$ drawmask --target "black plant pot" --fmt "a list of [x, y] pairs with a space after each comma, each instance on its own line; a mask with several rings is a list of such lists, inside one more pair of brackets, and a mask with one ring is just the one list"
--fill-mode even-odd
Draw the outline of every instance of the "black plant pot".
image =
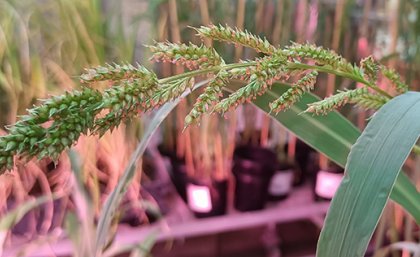
[[240, 211], [246, 211], [259, 210], [264, 208], [267, 198], [268, 189], [271, 178], [275, 171], [277, 165], [276, 154], [271, 150], [259, 147], [249, 146], [243, 146], [235, 149], [233, 164], [233, 172], [236, 182], [234, 204], [235, 208]]
[[[313, 166], [318, 165], [314, 161], [314, 154], [316, 154], [316, 151], [308, 145], [302, 141], [298, 139], [296, 142], [296, 146], [295, 159], [294, 161], [296, 166], [293, 183], [293, 186], [299, 186], [303, 185], [310, 176], [312, 172], [316, 172], [317, 168]], [[284, 150], [287, 151], [288, 149], [288, 144], [286, 144]]]
[[180, 196], [184, 201], [185, 202], [187, 202], [186, 192], [187, 174], [185, 160], [178, 157], [177, 156], [175, 152], [167, 149], [162, 145], [159, 145], [158, 148], [161, 155], [166, 157], [169, 159], [170, 163], [170, 176], [176, 190]]
[[223, 215], [226, 213], [227, 197], [227, 193], [228, 183], [227, 179], [217, 180], [202, 180], [194, 178], [188, 178], [188, 183], [187, 181], [186, 188], [187, 202], [189, 207], [194, 214], [198, 218], [202, 218]]
[[185, 161], [177, 159], [172, 159], [171, 162], [172, 167], [171, 178], [176, 190], [180, 196], [184, 201], [185, 202], [187, 202], [186, 186], [188, 181], [188, 178]]

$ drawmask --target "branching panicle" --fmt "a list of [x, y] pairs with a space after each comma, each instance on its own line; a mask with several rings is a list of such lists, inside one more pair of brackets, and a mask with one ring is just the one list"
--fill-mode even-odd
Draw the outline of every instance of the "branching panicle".
[[146, 111], [153, 107], [149, 106], [146, 106], [144, 100], [153, 96], [158, 89], [157, 78], [153, 81], [145, 81], [137, 79], [130, 81], [124, 81], [120, 84], [112, 87], [104, 91], [104, 96], [101, 108], [107, 110], [105, 116], [97, 119], [94, 132], [102, 136], [106, 132], [115, 128], [123, 121], [131, 118], [137, 115], [142, 111]]
[[363, 69], [363, 74], [365, 79], [370, 82], [374, 84], [377, 80], [378, 79], [379, 65], [373, 58], [372, 55], [361, 60], [360, 64], [360, 68]]
[[92, 119], [98, 111], [98, 107], [101, 103], [102, 99], [100, 92], [89, 88], [85, 88], [81, 91], [77, 91], [48, 99], [44, 104], [29, 111], [29, 114], [24, 116], [15, 124], [9, 130], [9, 134], [0, 138], [0, 173], [6, 169], [11, 169], [13, 165], [13, 156], [17, 155], [28, 158], [35, 157], [41, 158], [47, 156], [55, 158], [66, 148], [72, 145], [78, 139], [81, 134], [86, 134], [88, 129], [93, 127]]
[[389, 99], [381, 95], [371, 93], [367, 93], [367, 94], [360, 95], [359, 97], [355, 97], [351, 102], [365, 109], [371, 109], [376, 110], [380, 109], [383, 105], [387, 103]]
[[41, 124], [51, 119], [56, 119], [60, 117], [66, 117], [69, 113], [73, 113], [78, 111], [84, 108], [89, 108], [90, 102], [94, 102], [100, 100], [100, 96], [99, 92], [93, 89], [87, 88], [83, 88], [82, 91], [73, 91], [72, 93], [68, 92], [62, 95], [54, 96], [50, 99], [44, 100], [42, 105], [33, 108], [28, 110], [28, 113], [32, 115], [30, 115], [21, 117], [20, 122], [34, 122], [37, 124]]
[[275, 80], [279, 80], [283, 77], [287, 76], [287, 71], [285, 66], [286, 62], [285, 58], [281, 56], [266, 56], [266, 57], [259, 59], [256, 66], [250, 67], [247, 72], [250, 76], [248, 84], [230, 95], [226, 98], [216, 104], [214, 110], [217, 112], [223, 113], [233, 108], [246, 101], [250, 101], [258, 95], [262, 95]]
[[133, 79], [142, 79], [144, 80], [155, 79], [156, 77], [153, 72], [149, 71], [144, 67], [140, 65], [134, 66], [130, 64], [108, 64], [105, 66], [100, 66], [93, 68], [87, 69], [85, 73], [80, 76], [81, 82], [84, 83], [92, 83], [102, 81], [115, 81]]
[[285, 110], [289, 108], [298, 101], [299, 101], [304, 93], [313, 90], [318, 75], [318, 71], [312, 71], [300, 79], [295, 84], [276, 100], [270, 103], [270, 107], [271, 111], [278, 113], [279, 112]]
[[268, 42], [266, 38], [263, 39], [250, 33], [247, 30], [243, 31], [226, 26], [218, 25], [220, 26], [214, 25], [208, 26], [203, 26], [198, 29], [197, 30], [199, 36], [209, 38], [216, 40], [223, 41], [252, 48], [259, 52], [265, 53], [266, 54], [270, 54], [277, 50], [276, 48]]
[[176, 44], [166, 42], [168, 43], [157, 43], [149, 47], [153, 54], [152, 58], [156, 61], [170, 62], [174, 64], [179, 64], [184, 66], [191, 70], [199, 68], [202, 69], [218, 66], [222, 64], [223, 60], [213, 48], [209, 48], [203, 45], [199, 46], [195, 45], [191, 43], [189, 45], [183, 44]]
[[354, 72], [354, 66], [332, 50], [330, 50], [310, 44], [302, 44], [294, 43], [290, 46], [287, 46], [283, 52], [287, 56], [291, 58], [308, 59], [314, 60], [317, 64], [322, 65], [326, 65], [331, 66], [331, 68], [347, 72]]
[[185, 119], [185, 126], [189, 126], [191, 124], [196, 122], [200, 119], [202, 115], [210, 111], [211, 107], [217, 102], [222, 95], [222, 88], [228, 83], [229, 77], [229, 72], [222, 70], [213, 78], [205, 89], [203, 93], [198, 97], [192, 109]]
[[[109, 81], [110, 87], [102, 91], [87, 87], [46, 100], [39, 106], [33, 108], [14, 125], [9, 128], [9, 134], [0, 138], [0, 175], [4, 170], [13, 168], [15, 158], [21, 158], [25, 161], [34, 157], [42, 158], [46, 156], [57, 158], [61, 152], [75, 143], [82, 134], [97, 134], [102, 135], [127, 120], [178, 98], [186, 91], [193, 88], [194, 78], [198, 76], [211, 75], [213, 78], [199, 97], [185, 120], [186, 125], [199, 121], [202, 114], [214, 111], [225, 112], [243, 102], [252, 100], [257, 96], [265, 93], [267, 88], [276, 80], [287, 80], [289, 76], [300, 76], [305, 73], [301, 79], [278, 99], [270, 104], [271, 110], [277, 112], [288, 108], [298, 101], [304, 93], [313, 89], [319, 71], [333, 74], [362, 83], [364, 87], [339, 93], [309, 106], [307, 111], [322, 115], [346, 103], [354, 103], [365, 108], [378, 109], [391, 98], [389, 94], [376, 86], [378, 70], [393, 83], [399, 94], [409, 90], [395, 71], [380, 65], [370, 57], [361, 61], [360, 66], [352, 65], [333, 51], [307, 44], [294, 44], [284, 49], [276, 49], [266, 40], [247, 32], [227, 27], [211, 25], [197, 29], [200, 36], [248, 47], [267, 54], [263, 57], [231, 64], [226, 64], [213, 48], [191, 44], [157, 43], [149, 48], [153, 51], [153, 59], [182, 65], [195, 70], [165, 78], [158, 79], [155, 73], [140, 65], [134, 66], [130, 64], [113, 64], [89, 69], [81, 77], [81, 82], [89, 84], [101, 81]], [[221, 101], [222, 89], [229, 81], [238, 79], [248, 83]], [[368, 87], [377, 93], [368, 92]]]
[[368, 93], [368, 91], [367, 87], [363, 87], [352, 90], [342, 91], [336, 94], [326, 98], [320, 101], [310, 104], [306, 112], [309, 112], [317, 114], [324, 114], [324, 115], [331, 111], [332, 111], [348, 103], [352, 102], [356, 98], [360, 97], [360, 96]]
[[149, 110], [160, 106], [167, 102], [173, 101], [174, 100], [181, 96], [184, 92], [188, 90], [192, 90], [194, 85], [194, 77], [186, 77], [184, 78], [163, 84], [151, 97], [144, 99], [143, 106], [144, 110]]
[[117, 126], [122, 122], [136, 115], [143, 110], [141, 104], [143, 99], [150, 97], [157, 88], [157, 77], [149, 72], [141, 79], [122, 80], [119, 84], [109, 88], [102, 92], [85, 86], [81, 91], [75, 91], [46, 100], [43, 104], [28, 111], [28, 115], [22, 116], [20, 120], [9, 129], [9, 134], [0, 138], [0, 173], [6, 169], [12, 168], [14, 154], [29, 159], [33, 157], [42, 158], [48, 156], [56, 159], [61, 152], [75, 143], [82, 134], [94, 134], [98, 133], [101, 135]]
[[397, 91], [399, 93], [403, 93], [407, 92], [409, 88], [407, 84], [405, 84], [399, 74], [394, 70], [385, 66], [381, 65], [380, 68], [382, 72], [383, 75], [390, 80], [390, 81]]

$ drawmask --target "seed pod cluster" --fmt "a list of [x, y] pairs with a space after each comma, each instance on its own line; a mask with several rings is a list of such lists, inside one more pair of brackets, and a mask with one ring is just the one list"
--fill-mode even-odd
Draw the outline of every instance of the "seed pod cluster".
[[237, 107], [240, 104], [246, 101], [250, 101], [256, 98], [256, 96], [264, 94], [268, 88], [275, 80], [279, 80], [283, 77], [287, 76], [287, 70], [285, 66], [286, 62], [286, 59], [280, 55], [278, 56], [272, 55], [274, 56], [267, 56], [259, 59], [256, 66], [251, 67], [247, 70], [247, 74], [249, 74], [249, 80], [247, 85], [241, 88], [224, 99], [215, 105], [214, 110], [218, 112], [223, 113], [229, 110], [229, 109]]
[[229, 26], [215, 25], [211, 25], [209, 26], [203, 26], [197, 29], [198, 35], [202, 37], [208, 38], [238, 45], [242, 45], [256, 50], [257, 52], [261, 52], [267, 54], [271, 54], [276, 51], [275, 47], [269, 43], [267, 39], [263, 39], [250, 33], [247, 30], [243, 31], [236, 29], [230, 28]]
[[221, 65], [223, 61], [216, 51], [212, 48], [209, 48], [203, 45], [198, 46], [191, 43], [188, 45], [184, 44], [180, 44], [170, 43], [157, 43], [149, 47], [153, 54], [152, 59], [156, 61], [170, 62], [170, 63], [182, 65], [186, 67], [191, 70], [199, 68], [204, 69], [209, 67], [213, 67]]
[[318, 75], [318, 71], [312, 71], [305, 75], [300, 79], [289, 89], [282, 95], [276, 100], [270, 103], [270, 107], [271, 111], [278, 113], [279, 112], [285, 110], [289, 108], [298, 101], [299, 101], [304, 93], [313, 90]]
[[124, 121], [132, 118], [142, 112], [153, 108], [153, 106], [148, 105], [145, 99], [151, 98], [158, 88], [158, 83], [157, 78], [154, 73], [150, 73], [148, 79], [134, 79], [130, 81], [123, 81], [118, 85], [111, 87], [104, 91], [103, 101], [101, 105], [101, 108], [106, 110], [107, 112], [104, 117], [101, 117], [96, 120], [95, 131], [93, 131], [101, 136], [109, 130], [112, 130]]
[[55, 158], [66, 148], [70, 146], [79, 138], [80, 134], [86, 134], [88, 130], [93, 127], [93, 120], [98, 107], [102, 100], [102, 95], [95, 89], [85, 88], [81, 91], [76, 91], [46, 100], [43, 105], [34, 108], [28, 111], [29, 114], [21, 117], [20, 121], [9, 128], [9, 134], [4, 136], [0, 137], [0, 173], [13, 167], [13, 156], [17, 155], [26, 158], [31, 158], [36, 156], [40, 158], [47, 156]]
[[335, 69], [340, 71], [353, 73], [354, 66], [343, 58], [343, 57], [335, 53], [334, 51], [330, 50], [310, 44], [302, 44], [294, 43], [290, 46], [287, 46], [283, 51], [284, 54], [290, 58], [308, 59], [316, 61], [317, 64], [322, 65], [328, 65]]
[[367, 87], [363, 87], [355, 89], [352, 90], [342, 91], [336, 94], [326, 98], [320, 101], [310, 104], [306, 112], [309, 112], [317, 114], [321, 114], [325, 115], [329, 112], [334, 110], [342, 106], [347, 103], [353, 102], [354, 100], [355, 99], [363, 95], [368, 93], [368, 91]]
[[203, 114], [209, 112], [209, 111], [215, 103], [219, 101], [219, 99], [222, 95], [222, 88], [228, 83], [229, 75], [227, 71], [222, 70], [210, 81], [208, 85], [205, 89], [203, 93], [199, 95], [192, 109], [185, 119], [185, 126], [189, 126], [189, 125], [198, 121]]
[[405, 84], [399, 74], [394, 70], [385, 66], [381, 65], [380, 68], [382, 72], [382, 73], [386, 78], [390, 80], [392, 84], [397, 91], [399, 93], [403, 93], [407, 92], [409, 88], [407, 84]]
[[363, 75], [365, 79], [372, 83], [376, 83], [376, 82], [378, 78], [379, 67], [378, 63], [374, 60], [372, 56], [369, 56], [361, 60], [360, 65], [360, 67], [363, 71]]
[[140, 65], [136, 67], [131, 64], [107, 64], [104, 66], [99, 66], [92, 68], [86, 69], [86, 72], [80, 76], [80, 82], [87, 84], [102, 81], [108, 81], [106, 80], [114, 81], [134, 79], [146, 79], [150, 78], [150, 74], [151, 72], [144, 67]]

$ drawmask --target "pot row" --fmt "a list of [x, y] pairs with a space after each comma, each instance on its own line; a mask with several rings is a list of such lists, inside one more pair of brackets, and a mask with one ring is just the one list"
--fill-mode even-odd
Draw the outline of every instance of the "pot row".
[[[276, 154], [269, 149], [251, 146], [242, 146], [236, 148], [234, 154], [232, 168], [232, 172], [234, 180], [234, 198], [233, 202], [235, 209], [242, 212], [259, 210], [263, 209], [268, 201], [278, 201], [287, 198], [292, 190], [294, 185], [299, 185], [301, 181], [296, 181], [296, 174], [301, 174], [302, 167], [306, 167], [308, 163], [282, 163], [278, 162]], [[191, 177], [187, 175], [185, 163], [179, 160], [172, 160], [172, 172], [171, 176], [177, 191], [198, 218], [222, 215], [226, 213], [228, 194], [230, 184], [228, 178], [218, 179], [207, 179]], [[334, 194], [343, 176], [343, 170], [336, 167], [329, 170], [317, 172], [315, 182], [313, 185], [315, 200], [330, 200]]]

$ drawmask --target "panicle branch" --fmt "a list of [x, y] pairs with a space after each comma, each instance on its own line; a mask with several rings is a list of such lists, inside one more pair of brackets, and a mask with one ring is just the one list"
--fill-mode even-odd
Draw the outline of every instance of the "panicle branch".
[[399, 74], [394, 70], [383, 65], [381, 65], [380, 68], [382, 72], [383, 75], [388, 79], [389, 79], [392, 84], [397, 91], [399, 93], [403, 93], [407, 92], [409, 88], [407, 84], [405, 84]]
[[0, 137], [0, 174], [6, 169], [12, 169], [14, 162], [14, 156], [18, 155], [25, 158], [31, 158], [36, 156], [40, 158], [47, 156], [55, 158], [66, 148], [70, 146], [78, 139], [81, 134], [86, 134], [88, 130], [93, 127], [93, 117], [99, 111], [97, 106], [101, 105], [102, 95], [95, 89], [85, 88], [81, 91], [76, 91], [52, 98], [45, 101], [43, 105], [32, 109], [15, 124], [8, 129], [10, 134]]
[[80, 76], [81, 83], [90, 84], [95, 82], [104, 81], [113, 81], [113, 82], [122, 80], [137, 79], [147, 80], [151, 78], [150, 76], [152, 73], [143, 66], [137, 64], [137, 68], [131, 64], [107, 64], [104, 66], [99, 66], [92, 68], [86, 69], [86, 72]]
[[379, 66], [379, 64], [374, 60], [372, 56], [370, 56], [361, 60], [360, 65], [360, 66], [364, 73], [364, 78], [368, 81], [374, 84], [375, 84], [378, 78]]
[[377, 110], [379, 109], [385, 104], [389, 101], [389, 99], [381, 95], [372, 93], [367, 93], [354, 98], [351, 102], [365, 109], [370, 109]]
[[249, 68], [247, 72], [249, 74], [249, 80], [247, 85], [241, 88], [224, 99], [216, 104], [214, 108], [215, 112], [224, 113], [230, 109], [235, 107], [244, 102], [253, 100], [256, 96], [264, 94], [268, 87], [272, 85], [275, 80], [285, 79], [287, 76], [286, 62], [286, 58], [278, 54], [274, 54], [274, 55], [261, 58], [257, 61], [257, 65]]
[[318, 75], [318, 71], [313, 71], [308, 73], [298, 80], [295, 84], [276, 100], [270, 103], [270, 107], [271, 111], [277, 113], [281, 111], [285, 110], [289, 108], [298, 101], [299, 101], [304, 93], [313, 90]]
[[[295, 43], [284, 49], [277, 49], [266, 40], [247, 32], [225, 26], [210, 25], [196, 29], [200, 37], [206, 37], [252, 48], [267, 55], [263, 57], [227, 65], [214, 49], [201, 45], [187, 44], [159, 43], [149, 47], [153, 53], [153, 59], [182, 65], [194, 70], [166, 78], [158, 79], [155, 73], [140, 65], [122, 64], [109, 64], [88, 69], [80, 78], [82, 83], [91, 84], [102, 81], [109, 81], [111, 86], [102, 91], [87, 87], [45, 100], [38, 106], [28, 110], [28, 114], [21, 117], [19, 121], [9, 128], [9, 134], [0, 138], [0, 175], [7, 169], [11, 169], [17, 159], [27, 160], [34, 157], [42, 158], [46, 156], [57, 158], [61, 152], [75, 143], [82, 134], [97, 134], [101, 136], [107, 131], [111, 131], [121, 123], [160, 106], [181, 96], [184, 92], [193, 88], [194, 80], [196, 76], [211, 75], [212, 79], [204, 90], [198, 97], [190, 112], [185, 119], [186, 126], [198, 122], [202, 114], [214, 111], [224, 112], [246, 101], [251, 101], [257, 96], [265, 93], [274, 81], [287, 81], [290, 75], [305, 73], [289, 90], [270, 104], [271, 111], [277, 112], [287, 109], [300, 100], [303, 94], [313, 89], [319, 72], [325, 72], [352, 79], [365, 85], [360, 88], [341, 92], [308, 106], [307, 113], [324, 114], [347, 103], [354, 103], [365, 108], [378, 109], [389, 100], [388, 94], [376, 86], [377, 77], [379, 72], [390, 80], [399, 94], [408, 91], [408, 86], [401, 81], [401, 77], [393, 70], [381, 65], [371, 57], [363, 59], [359, 66], [353, 65], [333, 51], [312, 45]], [[227, 86], [230, 80], [243, 80], [247, 84], [231, 94], [226, 99], [221, 99], [223, 86]], [[375, 91], [380, 94], [369, 92], [368, 87]]]
[[336, 94], [326, 98], [320, 101], [310, 104], [306, 112], [309, 112], [317, 114], [324, 114], [324, 115], [331, 111], [336, 109], [346, 104], [347, 103], [351, 102], [356, 98], [368, 93], [368, 91], [367, 87], [362, 87], [357, 89], [342, 91], [338, 91], [340, 92]]
[[330, 50], [310, 44], [304, 44], [292, 43], [292, 45], [288, 46], [283, 50], [284, 54], [290, 58], [296, 58], [299, 60], [303, 60], [307, 59], [315, 61], [319, 65], [329, 65], [332, 69], [341, 70], [339, 71], [354, 73], [354, 66], [346, 60], [341, 56], [336, 53], [332, 50]]
[[203, 114], [209, 112], [212, 107], [215, 103], [219, 101], [219, 99], [222, 95], [222, 89], [228, 82], [229, 78], [229, 74], [226, 70], [221, 70], [209, 83], [207, 87], [205, 88], [203, 93], [199, 95], [192, 109], [186, 117], [185, 120], [185, 126], [189, 126], [189, 125], [198, 121]]
[[222, 41], [251, 48], [259, 52], [267, 54], [271, 54], [276, 51], [275, 47], [269, 43], [267, 39], [263, 39], [250, 33], [246, 30], [242, 31], [237, 29], [234, 29], [228, 26], [216, 25], [212, 25], [208, 26], [203, 26], [197, 29], [198, 35], [202, 37], [210, 38], [216, 40]]
[[203, 45], [199, 46], [195, 45], [191, 43], [189, 45], [183, 44], [178, 44], [166, 42], [167, 43], [157, 43], [151, 46], [148, 46], [153, 54], [152, 59], [156, 61], [170, 62], [170, 63], [182, 65], [186, 67], [191, 70], [199, 68], [200, 69], [204, 69], [210, 67], [218, 66], [224, 63], [222, 59], [219, 55], [213, 48], [209, 48]]
[[147, 80], [134, 79], [130, 81], [122, 81], [118, 85], [111, 87], [104, 91], [103, 98], [100, 108], [106, 112], [106, 113], [96, 119], [96, 123], [93, 131], [91, 132], [97, 133], [101, 136], [109, 130], [111, 131], [118, 126], [121, 122], [136, 116], [143, 111], [148, 111], [152, 106], [146, 104], [144, 100], [153, 96], [158, 90], [158, 83], [157, 78], [154, 74], [150, 74], [151, 78]]

